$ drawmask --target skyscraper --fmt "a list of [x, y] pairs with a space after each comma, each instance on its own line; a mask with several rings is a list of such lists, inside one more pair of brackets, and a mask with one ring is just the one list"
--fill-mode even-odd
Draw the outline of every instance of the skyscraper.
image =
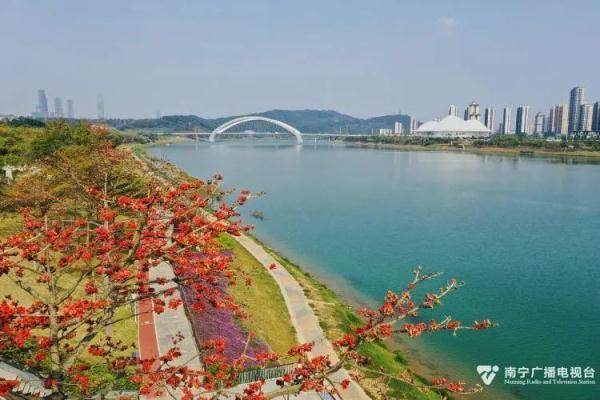
[[540, 112], [538, 112], [535, 116], [534, 126], [534, 130], [533, 133], [538, 136], [542, 136], [544, 135], [545, 127], [545, 123], [546, 117], [544, 113]]
[[511, 132], [510, 128], [511, 124], [512, 110], [510, 107], [505, 107], [503, 110], [502, 130], [501, 133], [504, 134], [510, 134]]
[[54, 100], [54, 117], [57, 118], [62, 118], [64, 115], [62, 101], [63, 100], [59, 97], [55, 97]]
[[577, 130], [579, 131], [588, 132], [592, 130], [593, 114], [593, 106], [590, 104], [583, 104], [580, 106], [579, 117], [579, 121]]
[[469, 120], [473, 119], [480, 120], [481, 115], [480, 112], [480, 105], [477, 103], [473, 101], [467, 108], [467, 116], [466, 114], [465, 120]]
[[583, 87], [574, 87], [570, 92], [569, 108], [568, 125], [568, 132], [571, 133], [577, 131], [579, 127], [578, 125], [580, 120], [579, 117], [580, 107], [585, 101], [585, 91]]
[[457, 117], [457, 109], [455, 105], [453, 104], [452, 103], [449, 107], [448, 115], [455, 116]]
[[557, 129], [556, 128], [556, 120], [557, 122], [556, 115], [558, 105], [557, 107], [556, 105], [551, 107], [549, 111], [548, 116], [546, 123], [546, 132], [553, 135], [556, 134]]
[[484, 114], [484, 125], [490, 130], [493, 135], [494, 132], [494, 128], [495, 110], [492, 108], [486, 108]]
[[404, 132], [402, 132], [403, 126], [402, 128], [402, 123], [397, 121], [394, 126], [394, 134], [396, 135], [400, 135]]
[[567, 104], [558, 104], [555, 109], [555, 117], [556, 121], [555, 124], [556, 128], [555, 135], [559, 136], [568, 134], [568, 124], [569, 108]]
[[549, 134], [554, 134], [554, 126], [553, 128], [554, 122], [554, 106], [551, 106], [549, 110], [547, 119], [546, 120], [545, 132]]
[[47, 118], [48, 116], [48, 103], [45, 91], [46, 90], [40, 89], [38, 91], [38, 100], [37, 113], [38, 111], [40, 117], [43, 118]]
[[594, 104], [593, 109], [592, 130], [596, 132], [600, 132], [600, 101], [595, 103]]
[[417, 119], [412, 116], [410, 116], [410, 130], [409, 134], [411, 134], [416, 130], [418, 126], [417, 125]]
[[515, 133], [523, 135], [528, 133], [529, 107], [522, 105], [517, 108], [516, 117]]
[[105, 120], [104, 100], [102, 95], [98, 95], [97, 100], [97, 119], [101, 120]]
[[66, 104], [67, 114], [67, 118], [72, 119], [74, 118], [74, 113], [73, 100], [71, 99], [67, 99]]

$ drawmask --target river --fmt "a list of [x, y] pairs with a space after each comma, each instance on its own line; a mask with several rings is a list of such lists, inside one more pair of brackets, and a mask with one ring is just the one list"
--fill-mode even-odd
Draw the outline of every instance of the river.
[[[535, 367], [600, 368], [600, 217], [600, 166], [556, 159], [514, 157], [458, 153], [398, 151], [360, 148], [327, 142], [297, 146], [292, 141], [248, 139], [213, 143], [186, 143], [150, 148], [151, 155], [168, 159], [197, 177], [208, 178], [215, 172], [224, 175], [226, 186], [267, 192], [245, 208], [246, 221], [256, 225], [255, 235], [349, 296], [374, 305], [389, 289], [400, 290], [410, 278], [410, 271], [419, 264], [429, 271], [444, 271], [445, 279], [455, 277], [466, 282], [465, 287], [449, 297], [440, 309], [426, 317], [450, 315], [467, 323], [489, 317], [501, 325], [485, 332], [461, 332], [456, 338], [447, 332], [412, 340], [411, 347], [430, 369], [446, 371], [470, 383], [481, 383], [476, 365], [499, 365], [499, 373], [482, 398], [563, 399], [578, 400], [600, 398], [599, 385], [579, 384], [516, 385], [504, 383], [507, 368], [528, 368], [528, 378]], [[250, 212], [262, 211], [265, 220], [253, 219]], [[543, 371], [535, 369], [533, 379], [543, 378]]]

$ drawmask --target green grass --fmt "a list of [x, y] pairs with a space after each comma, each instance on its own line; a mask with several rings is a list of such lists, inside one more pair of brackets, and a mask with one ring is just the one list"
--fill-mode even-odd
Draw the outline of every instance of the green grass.
[[[249, 252], [229, 235], [223, 235], [219, 240], [224, 249], [231, 250], [234, 254], [233, 269], [241, 275], [236, 284], [229, 288], [229, 292], [243, 308], [248, 317], [242, 320], [242, 324], [249, 330], [253, 332], [274, 351], [284, 355], [296, 342], [295, 332], [289, 316], [286, 304], [279, 287], [266, 268], [259, 263]], [[250, 277], [252, 281], [251, 285], [245, 285], [245, 277]]]
[[[84, 352], [80, 357], [81, 361], [92, 366], [89, 376], [93, 387], [108, 387], [112, 385], [115, 390], [135, 389], [137, 385], [130, 382], [125, 375], [116, 375], [108, 369], [101, 359]], [[127, 344], [137, 344], [138, 336], [138, 330], [137, 321], [132, 317], [132, 310], [127, 306], [116, 310], [114, 319], [128, 318], [113, 325], [112, 330], [113, 341], [121, 341]], [[0, 300], [9, 295], [23, 305], [30, 305], [34, 300], [28, 293], [18, 287], [6, 276], [0, 276]], [[22, 223], [19, 215], [14, 213], [1, 213], [0, 218], [0, 238], [4, 238], [19, 231]], [[42, 293], [46, 293], [46, 286], [37, 282], [31, 275], [26, 273], [23, 278], [25, 283]], [[60, 281], [60, 287], [69, 287], [76, 282], [76, 275], [65, 275]], [[105, 339], [105, 333], [101, 331], [91, 344], [100, 343]], [[131, 355], [131, 352], [137, 350], [137, 345], [121, 354], [116, 353], [115, 356], [126, 355]], [[82, 289], [74, 294], [78, 297], [83, 296]], [[84, 333], [82, 328], [77, 337], [81, 337]]]
[[[243, 305], [250, 318], [243, 321], [244, 325], [278, 353], [285, 353], [296, 341], [294, 332], [285, 303], [278, 286], [264, 267], [236, 241], [228, 235], [222, 235], [220, 242], [224, 249], [232, 250], [234, 254], [234, 268], [252, 278], [253, 282], [251, 286], [246, 286], [242, 279], [238, 284], [230, 288], [230, 292], [239, 304]], [[257, 241], [261, 245], [292, 274], [302, 287], [313, 308], [328, 339], [334, 341], [360, 324], [361, 320], [355, 312], [342, 301], [336, 293], [286, 258]], [[362, 344], [358, 351], [371, 359], [370, 369], [382, 368], [390, 374], [395, 374], [409, 369], [406, 361], [399, 351], [394, 351], [382, 342]], [[148, 164], [150, 168], [172, 182], [189, 179], [186, 173], [171, 164], [149, 158], [142, 146], [132, 146], [132, 151]], [[388, 394], [391, 398], [425, 400], [440, 400], [440, 395], [432, 391], [420, 392], [412, 386], [401, 382], [394, 381], [388, 384]], [[382, 398], [377, 394], [381, 383], [372, 376], [368, 376], [360, 382], [370, 396], [375, 399]], [[170, 174], [163, 174], [164, 166], [175, 169]], [[161, 164], [161, 168], [157, 168], [157, 164]], [[417, 379], [425, 380], [417, 376]]]
[[[301, 285], [313, 308], [328, 339], [333, 340], [340, 338], [343, 334], [348, 333], [361, 324], [361, 319], [351, 308], [346, 305], [334, 291], [314, 278], [291, 261], [274, 250], [263, 245], [268, 252], [282, 265], [286, 268]], [[377, 341], [359, 345], [358, 352], [362, 355], [370, 358], [369, 369], [373, 370], [384, 369], [387, 373], [392, 375], [411, 370], [399, 350], [394, 351], [384, 342]], [[388, 384], [388, 395], [394, 398], [403, 398], [420, 400], [439, 399], [439, 395], [431, 391], [421, 392], [411, 385], [397, 381], [393, 381]], [[382, 384], [375, 380], [375, 374], [366, 374], [366, 378], [360, 382], [363, 387], [372, 398], [380, 398], [377, 391]], [[417, 379], [424, 383], [428, 382], [424, 378], [417, 376]]]
[[15, 213], [7, 212], [2, 212], [0, 215], [0, 238], [4, 238], [13, 234], [18, 233], [22, 226], [22, 220], [19, 214]]

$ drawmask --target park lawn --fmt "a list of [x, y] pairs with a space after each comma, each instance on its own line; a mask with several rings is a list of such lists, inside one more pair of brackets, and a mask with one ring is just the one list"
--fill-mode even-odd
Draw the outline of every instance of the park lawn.
[[251, 254], [229, 235], [224, 235], [219, 240], [224, 249], [231, 250], [235, 256], [232, 265], [234, 270], [252, 279], [251, 285], [246, 285], [244, 277], [240, 277], [235, 285], [230, 286], [229, 292], [238, 304], [242, 306], [249, 318], [243, 319], [242, 323], [246, 329], [255, 333], [259, 339], [268, 345], [272, 351], [285, 355], [289, 349], [297, 343], [294, 329], [283, 297], [277, 284], [271, 276], [268, 270], [254, 258]]
[[[89, 377], [91, 381], [91, 386], [96, 388], [107, 387], [112, 387], [113, 390], [123, 390], [136, 389], [138, 385], [129, 381], [126, 375], [122, 375], [118, 376], [109, 371], [103, 359], [92, 355], [84, 351], [80, 357], [81, 361], [91, 366]], [[127, 317], [132, 316], [132, 309], [128, 306], [124, 306], [117, 309], [115, 313], [114, 320], [126, 318], [122, 321], [115, 323], [112, 328], [112, 335], [113, 341], [120, 341], [126, 344], [134, 344], [131, 348], [123, 352], [116, 352], [112, 356], [130, 356], [132, 352], [138, 350], [138, 325], [136, 319]], [[29, 294], [15, 286], [5, 275], [0, 278], [0, 299], [9, 294], [14, 299], [25, 305], [31, 304], [33, 300]], [[104, 341], [106, 334], [102, 332], [89, 344], [100, 344]], [[28, 284], [35, 288], [41, 285], [32, 280], [26, 280]], [[82, 337], [85, 333], [83, 327], [78, 331], [77, 338]]]
[[[361, 324], [361, 320], [355, 312], [341, 300], [336, 293], [276, 251], [267, 247], [263, 244], [259, 243], [283, 266], [287, 269], [303, 288], [327, 338], [331, 341], [341, 338], [344, 334], [348, 333]], [[359, 354], [370, 358], [372, 362], [369, 368], [375, 370], [382, 368], [388, 373], [393, 375], [406, 371], [410, 371], [408, 364], [399, 351], [392, 351], [386, 343], [379, 341], [368, 343], [363, 343], [358, 349]], [[391, 381], [388, 394], [392, 398], [402, 398], [420, 400], [440, 399], [440, 395], [432, 391], [421, 392], [411, 385], [397, 381]], [[383, 398], [380, 394], [381, 382], [377, 380], [374, 374], [366, 374], [361, 381], [361, 385], [372, 399]], [[416, 376], [421, 382], [426, 383], [426, 379]], [[348, 370], [353, 370], [353, 366], [348, 366]]]
[[[113, 340], [122, 342], [128, 344], [137, 344], [137, 322], [133, 316], [133, 309], [129, 306], [124, 306], [117, 309], [113, 318], [115, 320], [125, 319], [118, 322], [113, 325]], [[0, 276], [0, 300], [9, 294], [12, 299], [26, 306], [30, 305], [35, 300], [32, 296], [14, 284], [8, 276]], [[45, 285], [37, 282], [32, 278], [30, 273], [25, 272], [23, 282], [44, 295], [46, 294], [45, 289]], [[62, 287], [68, 286], [76, 281], [76, 277], [71, 275], [65, 275], [60, 281]], [[92, 343], [99, 343], [104, 340], [105, 336], [104, 332], [100, 332]], [[83, 298], [83, 288], [79, 288], [73, 295], [77, 298]], [[80, 358], [87, 361], [92, 361], [97, 359], [86, 353]], [[83, 329], [78, 336], [84, 334]]]
[[22, 226], [22, 219], [20, 215], [16, 213], [8, 212], [0, 212], [0, 238], [5, 238], [11, 235], [19, 232]]
[[[90, 376], [92, 387], [108, 386], [114, 383], [113, 388], [121, 390], [130, 389], [135, 389], [137, 386], [129, 381], [126, 376], [117, 376], [109, 371], [103, 360], [85, 352], [80, 357], [81, 361], [92, 365]], [[132, 309], [127, 305], [116, 310], [114, 320], [127, 318], [114, 324], [112, 330], [113, 341], [120, 341], [127, 344], [134, 344], [133, 349], [120, 353], [116, 353], [116, 356], [130, 356], [131, 352], [137, 350], [138, 334], [138, 323], [132, 316]], [[8, 295], [13, 299], [24, 305], [30, 305], [34, 300], [32, 296], [17, 286], [6, 276], [0, 276], [0, 301]], [[0, 238], [4, 238], [19, 231], [21, 220], [17, 214], [9, 213], [3, 213], [0, 217]], [[44, 294], [45, 285], [39, 283], [31, 276], [29, 280], [27, 276], [32, 274], [25, 273], [23, 282]], [[61, 280], [61, 286], [66, 287], [75, 282], [76, 278], [70, 275], [65, 275]], [[91, 344], [100, 344], [107, 337], [102, 331]], [[83, 329], [76, 335], [80, 337], [84, 335]], [[75, 292], [74, 296], [80, 297], [81, 293]]]

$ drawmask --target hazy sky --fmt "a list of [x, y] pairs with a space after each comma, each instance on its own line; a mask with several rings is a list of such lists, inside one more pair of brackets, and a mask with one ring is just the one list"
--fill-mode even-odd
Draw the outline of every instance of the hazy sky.
[[37, 101], [37, 88], [46, 89], [50, 102], [54, 96], [74, 99], [76, 116], [94, 116], [97, 94], [104, 94], [106, 115], [118, 117], [153, 117], [158, 110], [162, 115], [193, 114], [209, 117], [256, 112], [273, 108], [294, 109], [332, 109], [362, 117], [402, 112], [412, 114], [422, 120], [445, 114], [448, 105], [455, 102], [461, 111], [472, 100], [495, 106], [530, 104], [532, 113], [566, 100], [571, 86], [585, 85], [588, 101], [600, 100], [599, 49], [600, 0], [492, 1], [339, 0], [205, 1], [48, 1], [0, 0], [0, 113], [30, 114]]

